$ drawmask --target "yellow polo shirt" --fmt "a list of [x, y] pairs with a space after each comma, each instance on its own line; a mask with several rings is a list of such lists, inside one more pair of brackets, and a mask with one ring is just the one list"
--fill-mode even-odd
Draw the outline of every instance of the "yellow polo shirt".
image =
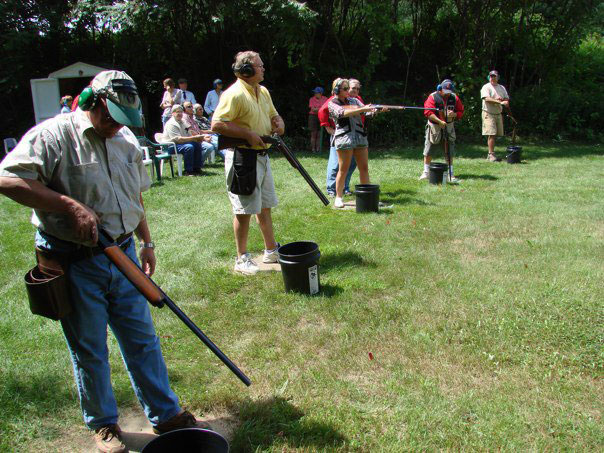
[[[269, 92], [264, 86], [258, 85], [258, 97], [256, 97], [254, 88], [249, 84], [241, 79], [239, 79], [222, 93], [218, 106], [215, 111], [212, 118], [213, 121], [232, 122], [237, 125], [251, 130], [259, 135], [270, 135], [272, 128], [271, 119], [278, 115]], [[261, 147], [254, 147], [254, 149], [264, 149]], [[264, 148], [268, 148], [271, 145], [266, 145]]]

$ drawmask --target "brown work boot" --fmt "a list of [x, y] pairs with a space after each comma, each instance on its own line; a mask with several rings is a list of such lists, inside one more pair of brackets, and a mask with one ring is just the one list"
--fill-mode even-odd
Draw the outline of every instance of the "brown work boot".
[[117, 424], [111, 424], [113, 425], [108, 425], [95, 430], [94, 438], [99, 452], [108, 453], [124, 453], [129, 452], [122, 441], [121, 434], [121, 430]]
[[174, 430], [186, 428], [198, 428], [212, 430], [212, 428], [210, 424], [206, 422], [198, 420], [189, 411], [183, 410], [182, 412], [166, 421], [159, 424], [152, 428], [155, 434], [164, 434]]

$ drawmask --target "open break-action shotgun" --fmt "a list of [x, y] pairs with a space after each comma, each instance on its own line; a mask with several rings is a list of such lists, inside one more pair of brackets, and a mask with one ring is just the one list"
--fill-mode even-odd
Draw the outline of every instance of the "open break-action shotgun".
[[135, 262], [127, 255], [124, 252], [104, 229], [99, 228], [98, 246], [102, 248], [104, 253], [109, 259], [147, 300], [153, 305], [159, 308], [166, 304], [172, 311], [227, 367], [247, 386], [251, 385], [250, 379], [220, 350], [162, 290], [151, 278], [147, 276]]
[[[326, 207], [330, 203], [326, 196], [322, 192], [283, 140], [278, 134], [274, 134], [271, 136], [261, 136], [262, 142], [276, 145], [277, 149], [281, 151], [291, 165], [299, 172], [321, 201]], [[243, 145], [249, 146], [247, 140], [240, 138], [236, 138], [219, 135], [218, 140], [218, 149], [234, 148]]]

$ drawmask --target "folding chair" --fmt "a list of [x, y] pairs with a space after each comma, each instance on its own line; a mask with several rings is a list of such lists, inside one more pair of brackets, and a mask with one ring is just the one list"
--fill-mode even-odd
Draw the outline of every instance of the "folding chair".
[[[162, 150], [163, 151], [171, 156], [171, 161], [176, 158], [178, 175], [182, 176], [184, 168], [184, 159], [182, 155], [177, 153], [177, 148], [175, 143], [171, 142], [164, 138], [163, 134], [158, 132], [154, 136], [155, 139], [158, 145], [161, 146]], [[168, 152], [172, 148], [173, 150], [173, 154]]]
[[169, 161], [172, 179], [174, 176], [174, 172], [172, 160], [172, 156], [166, 152], [164, 152], [161, 145], [153, 142], [146, 137], [139, 137], [137, 138], [141, 147], [145, 153], [143, 163], [147, 164], [146, 159], [150, 159], [152, 163], [152, 178], [154, 173], [157, 175], [157, 180], [161, 181], [163, 163], [166, 159]]

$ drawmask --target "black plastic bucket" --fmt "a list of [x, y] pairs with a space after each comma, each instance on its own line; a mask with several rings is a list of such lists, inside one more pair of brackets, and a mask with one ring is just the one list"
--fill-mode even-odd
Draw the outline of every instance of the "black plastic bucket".
[[144, 447], [141, 453], [164, 453], [170, 451], [182, 453], [228, 453], [229, 449], [229, 443], [219, 434], [210, 430], [195, 428], [187, 428], [169, 432], [161, 435], [155, 438]]
[[510, 146], [506, 148], [508, 153], [506, 157], [507, 159], [507, 163], [511, 164], [520, 163], [521, 161], [521, 155], [522, 147], [518, 146]]
[[359, 184], [355, 185], [356, 205], [356, 213], [373, 212], [379, 212], [379, 200], [380, 190], [379, 185], [367, 184]]
[[318, 293], [320, 290], [319, 267], [320, 252], [317, 244], [310, 241], [299, 241], [283, 245], [279, 247], [278, 252], [279, 257], [278, 261], [281, 267], [286, 292], [296, 292], [311, 295]]
[[448, 168], [448, 164], [438, 162], [434, 162], [429, 164], [429, 182], [432, 184], [443, 184], [446, 180]]

